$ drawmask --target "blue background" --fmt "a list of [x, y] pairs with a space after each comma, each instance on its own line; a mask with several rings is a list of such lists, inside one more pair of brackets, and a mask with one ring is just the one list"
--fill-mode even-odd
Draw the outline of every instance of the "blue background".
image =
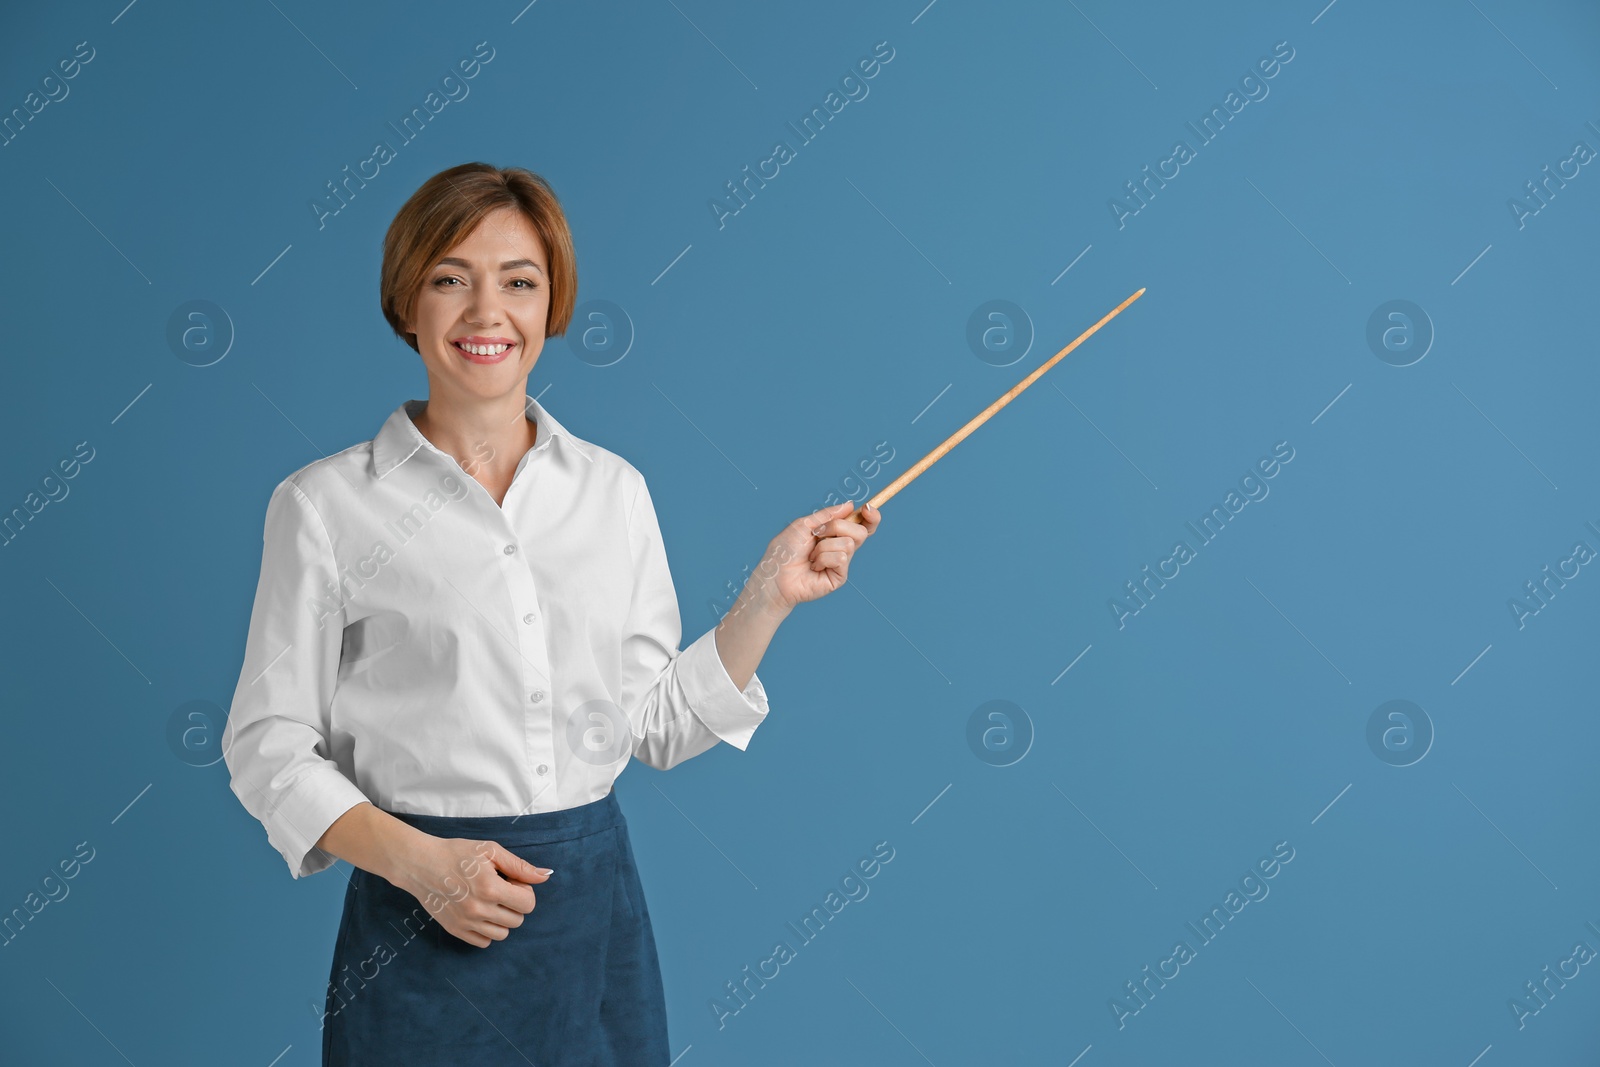
[[[18, 907], [81, 841], [95, 849], [70, 886], [0, 949], [0, 1058], [13, 1063], [310, 1064], [348, 866], [297, 882], [229, 790], [224, 765], [171, 740], [189, 702], [225, 708], [238, 678], [269, 490], [291, 470], [364, 439], [427, 384], [419, 361], [382, 322], [376, 291], [381, 237], [398, 207], [430, 174], [469, 159], [529, 167], [554, 183], [576, 233], [582, 304], [609, 300], [633, 345], [619, 362], [552, 337], [529, 386], [572, 430], [631, 459], [652, 483], [689, 642], [783, 524], [841, 492], [865, 499], [1139, 287], [1147, 293], [891, 501], [842, 590], [791, 615], [760, 667], [773, 712], [744, 754], [723, 745], [668, 774], [632, 767], [619, 782], [660, 943], [677, 1064], [1577, 1064], [1600, 1051], [1600, 974], [1587, 965], [1520, 1027], [1509, 1001], [1582, 942], [1600, 950], [1596, 681], [1600, 580], [1586, 566], [1521, 626], [1508, 602], [1581, 541], [1600, 549], [1593, 309], [1600, 177], [1587, 165], [1521, 226], [1507, 202], [1583, 142], [1600, 149], [1599, 12], [1580, 2], [1077, 4], [660, 2], [328, 5], [289, 0], [237, 8], [114, 1], [11, 10], [1, 44], [0, 110], [10, 112], [84, 39], [95, 57], [0, 153], [8, 252], [0, 261], [10, 335], [0, 509], [19, 507], [81, 440], [95, 455], [1, 552], [7, 683], [0, 914]], [[1295, 457], [1122, 627], [1110, 603], [1282, 441]], [[710, 1006], [883, 840], [895, 859], [724, 1026]], [[1210, 945], [1187, 930], [1281, 841], [1295, 855]], [[409, 145], [389, 129], [483, 40], [495, 57]], [[1368, 344], [1368, 318], [1391, 299], [1419, 305], [1434, 337], [1419, 361]], [[1282, 41], [1294, 58], [1205, 146], [1188, 130]], [[809, 145], [788, 130], [883, 40], [894, 55]], [[1197, 155], [1120, 227], [1109, 201], [1183, 138]], [[796, 157], [720, 227], [709, 202], [783, 139]], [[321, 227], [310, 205], [382, 138], [398, 155]], [[1182, 938], [1197, 955], [1120, 1026], [1111, 1001]], [[168, 319], [193, 299], [215, 303], [214, 363], [168, 344]], [[1413, 701], [1411, 749], [1368, 744], [1368, 720], [1391, 699]], [[994, 299], [1020, 307], [983, 348], [968, 344], [972, 316]], [[1013, 706], [983, 744], [968, 739], [993, 700]], [[879, 441], [895, 458], [858, 480]]]

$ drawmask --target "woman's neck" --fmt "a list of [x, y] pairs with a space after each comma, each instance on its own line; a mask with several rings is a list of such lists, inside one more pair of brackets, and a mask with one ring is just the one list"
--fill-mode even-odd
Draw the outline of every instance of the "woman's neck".
[[535, 443], [538, 431], [535, 423], [526, 416], [526, 396], [520, 391], [502, 398], [478, 399], [467, 405], [431, 395], [423, 409], [412, 419], [418, 430], [434, 447], [454, 458], [466, 472], [489, 487], [508, 485], [522, 457]]

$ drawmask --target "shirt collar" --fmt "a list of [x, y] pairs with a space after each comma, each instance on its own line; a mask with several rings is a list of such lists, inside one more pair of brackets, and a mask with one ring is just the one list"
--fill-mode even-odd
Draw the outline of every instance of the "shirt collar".
[[[410, 399], [399, 405], [388, 417], [373, 440], [373, 458], [375, 475], [381, 479], [425, 446], [433, 447], [415, 426], [411, 418], [426, 407], [426, 400]], [[525, 394], [525, 416], [536, 423], [536, 442], [532, 450], [536, 452], [549, 446], [550, 440], [561, 440], [563, 445], [592, 463], [593, 458], [589, 444], [570, 432], [532, 396]]]

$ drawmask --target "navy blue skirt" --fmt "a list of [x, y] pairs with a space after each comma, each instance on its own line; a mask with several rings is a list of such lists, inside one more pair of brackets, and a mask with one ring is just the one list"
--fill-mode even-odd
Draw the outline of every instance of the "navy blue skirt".
[[601, 800], [565, 810], [519, 816], [463, 818], [390, 813], [434, 837], [493, 840], [530, 863], [555, 870], [547, 881], [534, 887], [536, 906], [506, 938], [480, 949], [446, 932], [413, 895], [362, 869], [355, 869], [347, 891], [333, 958], [323, 1026], [323, 1065], [377, 1065], [412, 1067], [532, 1064], [538, 1067], [668, 1067], [669, 1057], [664, 995], [654, 937], [623, 814], [613, 791]]

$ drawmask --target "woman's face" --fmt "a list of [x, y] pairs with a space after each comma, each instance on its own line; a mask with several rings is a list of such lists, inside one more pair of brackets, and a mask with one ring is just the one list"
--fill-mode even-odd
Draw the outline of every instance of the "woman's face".
[[542, 348], [549, 305], [549, 284], [544, 247], [528, 219], [515, 208], [502, 208], [485, 217], [469, 236], [433, 265], [427, 274], [407, 331], [415, 334], [419, 353], [427, 370], [431, 389], [486, 399], [521, 392]]

